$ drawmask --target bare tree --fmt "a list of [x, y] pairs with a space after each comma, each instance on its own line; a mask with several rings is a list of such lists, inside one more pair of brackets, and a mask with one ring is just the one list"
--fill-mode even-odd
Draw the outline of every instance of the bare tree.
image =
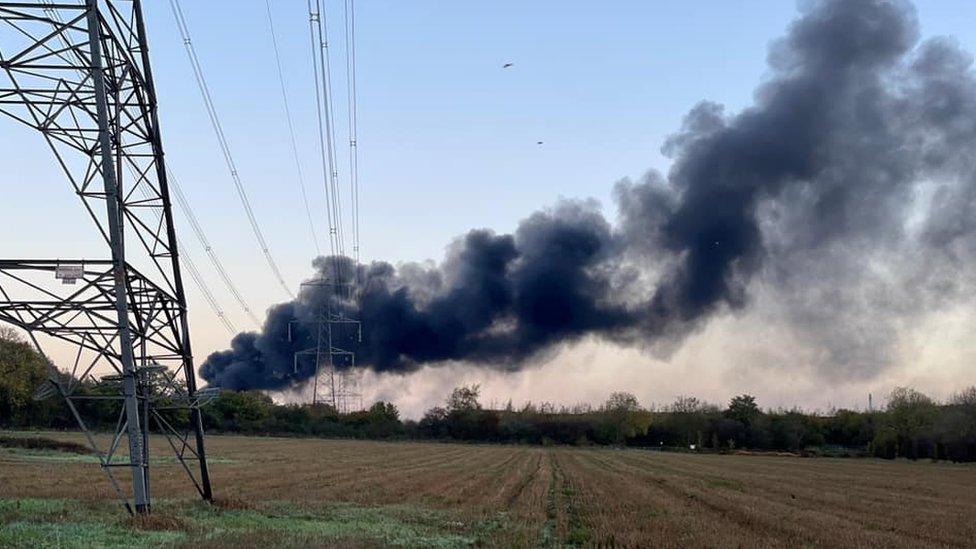
[[9, 326], [4, 325], [0, 325], [0, 341], [7, 342], [11, 342], [18, 343], [23, 341], [23, 340], [19, 333], [13, 328]]

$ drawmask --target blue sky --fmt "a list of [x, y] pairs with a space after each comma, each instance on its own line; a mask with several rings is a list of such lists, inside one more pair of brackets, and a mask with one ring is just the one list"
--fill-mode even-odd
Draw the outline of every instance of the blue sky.
[[[397, 261], [439, 259], [450, 240], [475, 226], [510, 232], [525, 215], [565, 198], [597, 198], [609, 209], [611, 184], [623, 177], [638, 177], [649, 168], [666, 170], [668, 163], [658, 150], [689, 108], [702, 99], [718, 101], [734, 112], [750, 103], [752, 91], [765, 72], [766, 49], [797, 13], [789, 1], [519, 2], [455, 2], [358, 0], [357, 4], [360, 171], [364, 257]], [[314, 250], [306, 225], [289, 146], [263, 0], [184, 0], [183, 8], [241, 174], [272, 249], [290, 283], [296, 286], [308, 273]], [[166, 0], [145, 0], [166, 154], [210, 239], [253, 307], [260, 310], [285, 298], [261, 258], [219, 153]], [[0, 248], [5, 256], [48, 257], [94, 255], [92, 227], [39, 137], [7, 120], [0, 123], [0, 165], [4, 165], [0, 206]], [[272, 0], [287, 84], [320, 235], [325, 234], [323, 193], [318, 163], [306, 4], [304, 0]], [[917, 3], [924, 36], [952, 34], [970, 51], [976, 50], [976, 2], [931, 0]], [[346, 141], [345, 90], [341, 2], [327, 0], [340, 145]], [[192, 326], [199, 358], [226, 345], [228, 338], [193, 285], [189, 287]], [[239, 326], [249, 325], [215, 275], [182, 217], [179, 233], [223, 306]]]

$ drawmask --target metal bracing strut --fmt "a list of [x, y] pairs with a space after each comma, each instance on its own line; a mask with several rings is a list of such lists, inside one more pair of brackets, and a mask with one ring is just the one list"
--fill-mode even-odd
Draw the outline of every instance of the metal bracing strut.
[[[355, 378], [359, 373], [356, 369], [355, 352], [345, 347], [349, 344], [357, 345], [362, 341], [361, 322], [347, 316], [333, 304], [350, 297], [344, 293], [350, 290], [351, 284], [325, 279], [316, 279], [302, 283], [300, 294], [325, 293], [325, 304], [313, 312], [311, 319], [290, 321], [289, 330], [290, 338], [292, 333], [291, 325], [303, 325], [314, 329], [314, 346], [295, 352], [294, 359], [296, 373], [303, 358], [312, 357], [314, 361], [314, 372], [311, 384], [311, 404], [329, 403], [337, 413], [346, 413], [361, 408], [361, 401], [358, 406], [353, 402], [358, 402], [361, 396]], [[319, 385], [324, 385], [326, 390], [322, 391]]]
[[[48, 358], [55, 352], [70, 358], [50, 367], [50, 384], [37, 392], [37, 398], [62, 395], [126, 508], [141, 513], [151, 509], [148, 432], [154, 423], [176, 454], [176, 458], [204, 500], [212, 499], [200, 410], [201, 399], [211, 395], [196, 388], [186, 306], [143, 16], [140, 0], [0, 1], [0, 114], [34, 129], [44, 138], [108, 247], [110, 259], [0, 259], [0, 320], [22, 328]], [[118, 417], [110, 444], [102, 447], [88, 429], [81, 403], [96, 400], [117, 403]], [[112, 471], [118, 467], [129, 468], [132, 477], [131, 490], [123, 490]], [[127, 456], [119, 451], [123, 437], [127, 440]]]

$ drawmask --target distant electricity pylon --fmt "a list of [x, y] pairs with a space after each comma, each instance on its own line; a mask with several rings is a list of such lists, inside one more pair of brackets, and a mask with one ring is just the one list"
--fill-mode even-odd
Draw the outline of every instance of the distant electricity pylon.
[[310, 327], [309, 332], [314, 346], [298, 351], [294, 355], [294, 369], [297, 373], [305, 362], [312, 359], [315, 372], [311, 382], [311, 404], [329, 404], [340, 414], [362, 409], [362, 396], [360, 392], [360, 373], [356, 368], [355, 352], [347, 348], [348, 343], [357, 344], [361, 342], [361, 321], [350, 318], [334, 305], [351, 286], [346, 283], [339, 283], [326, 279], [316, 279], [302, 284], [301, 296], [311, 297], [312, 302], [327, 303], [315, 311], [313, 319], [305, 321], [292, 321], [289, 326], [289, 337], [293, 338], [292, 326], [302, 324]]
[[[60, 371], [50, 362], [50, 380], [34, 395], [38, 398], [61, 395], [99, 458], [116, 493], [131, 513], [150, 511], [149, 453], [148, 438], [150, 421], [165, 435], [180, 464], [204, 499], [212, 499], [200, 411], [201, 402], [214, 394], [196, 389], [185, 298], [158, 121], [156, 100], [140, 0], [45, 0], [0, 2], [0, 113], [41, 132], [111, 252], [110, 257], [91, 259], [0, 259], [0, 319], [24, 330], [41, 350], [38, 335], [71, 346], [74, 359], [69, 371]], [[88, 430], [84, 412], [102, 402], [118, 406], [118, 417], [112, 438], [101, 445]], [[131, 490], [123, 490], [112, 471], [121, 467], [131, 471]], [[129, 452], [118, 451], [124, 437]]]

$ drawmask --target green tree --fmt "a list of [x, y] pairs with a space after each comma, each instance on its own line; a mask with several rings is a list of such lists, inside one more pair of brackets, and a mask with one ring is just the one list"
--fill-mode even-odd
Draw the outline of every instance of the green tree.
[[600, 425], [598, 438], [605, 442], [613, 444], [623, 444], [627, 439], [645, 435], [651, 424], [651, 413], [641, 408], [637, 399], [633, 394], [625, 392], [614, 392], [608, 399], [602, 407], [603, 420]]
[[368, 413], [371, 418], [375, 421], [389, 421], [394, 422], [399, 421], [399, 411], [394, 404], [381, 401], [378, 401], [369, 408]]
[[[471, 386], [462, 386], [454, 389], [446, 402], [446, 417], [443, 424], [447, 434], [453, 438], [469, 440], [496, 440], [499, 432], [500, 417], [497, 412], [490, 410], [483, 410], [478, 400], [480, 393], [480, 386], [476, 384]], [[436, 423], [433, 415], [428, 421], [424, 422], [428, 431], [441, 432], [438, 428], [431, 429], [432, 421]]]
[[426, 411], [424, 416], [418, 423], [418, 431], [424, 436], [431, 438], [442, 438], [448, 436], [447, 428], [448, 418], [448, 411], [442, 407], [436, 406]]
[[747, 427], [751, 426], [762, 414], [762, 412], [756, 403], [755, 397], [747, 394], [732, 397], [728, 408], [725, 413], [726, 417], [736, 420], [742, 423]]
[[893, 390], [889, 396], [885, 425], [876, 440], [889, 447], [894, 443], [896, 456], [903, 456], [916, 459], [929, 453], [934, 436], [933, 427], [939, 414], [939, 408], [931, 398], [920, 392], [910, 388], [900, 387]]
[[399, 411], [393, 403], [378, 401], [371, 406], [368, 410], [364, 412], [366, 423], [364, 427], [370, 436], [389, 436], [399, 433], [402, 425], [399, 416]]
[[841, 446], [859, 448], [866, 448], [874, 438], [876, 433], [875, 419], [878, 413], [874, 412], [864, 412], [841, 409], [824, 419], [824, 432], [827, 443]]
[[0, 335], [0, 425], [8, 425], [27, 418], [23, 417], [32, 401], [33, 393], [47, 378], [44, 358], [8, 328], [4, 327]]
[[220, 429], [227, 431], [254, 431], [262, 429], [264, 421], [269, 418], [274, 403], [270, 397], [258, 391], [246, 391], [238, 392], [225, 390], [206, 408]]
[[626, 392], [613, 392], [604, 405], [605, 409], [610, 411], [627, 412], [636, 411], [640, 409], [639, 403], [637, 399], [633, 394]]
[[712, 420], [719, 414], [717, 408], [707, 404], [695, 397], [680, 396], [670, 405], [666, 407], [665, 412], [657, 423], [659, 443], [686, 447], [692, 444], [700, 446], [707, 440], [713, 448], [717, 448], [719, 443], [717, 435], [711, 427]]
[[447, 400], [447, 410], [450, 412], [458, 412], [474, 410], [480, 410], [481, 406], [478, 400], [480, 393], [480, 385], [476, 384], [469, 386], [461, 386], [454, 389]]
[[936, 433], [943, 450], [939, 456], [956, 461], [976, 461], [976, 386], [972, 386], [954, 395], [947, 406], [943, 407], [936, 425]]

